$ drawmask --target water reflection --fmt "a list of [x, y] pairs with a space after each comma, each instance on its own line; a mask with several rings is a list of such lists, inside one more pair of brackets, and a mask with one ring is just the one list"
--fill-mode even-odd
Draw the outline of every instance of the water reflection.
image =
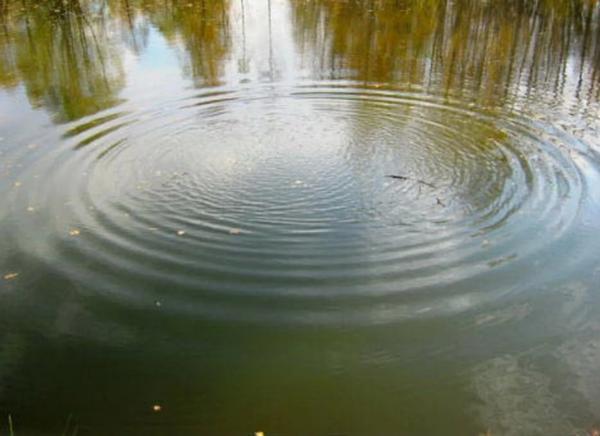
[[41, 2], [29, 1], [21, 2], [5, 0], [2, 5], [0, 41], [0, 83], [5, 87], [14, 87], [23, 82], [32, 105], [45, 107], [53, 113], [57, 121], [70, 121], [114, 105], [118, 102], [118, 93], [124, 84], [122, 63], [111, 36], [110, 19], [108, 13], [97, 4], [78, 0]]
[[496, 105], [510, 102], [512, 97], [538, 91], [558, 94], [574, 90], [585, 99], [596, 98], [600, 47], [598, 43], [598, 9], [596, 1], [558, 1], [554, 0], [497, 2], [429, 0], [424, 1], [358, 0], [343, 2], [328, 0], [307, 0], [292, 3], [296, 37], [303, 50], [303, 59], [320, 77], [329, 78], [353, 77], [360, 81], [378, 83], [399, 83], [422, 87], [428, 92], [473, 95], [486, 103]]
[[0, 10], [0, 87], [14, 88], [22, 83], [32, 104], [48, 109], [58, 122], [74, 120], [113, 106], [120, 102], [119, 94], [125, 85], [128, 76], [124, 66], [128, 50], [138, 55], [143, 53], [148, 43], [148, 36], [152, 28], [158, 29], [172, 48], [178, 51], [185, 74], [192, 77], [197, 85], [215, 85], [221, 81], [223, 62], [230, 48], [228, 1], [133, 1], [127, 0], [105, 1], [56, 0], [45, 2], [3, 0]]
[[118, 0], [114, 6], [131, 30], [132, 40], [135, 48], [139, 51], [140, 38], [135, 36], [135, 23], [140, 21], [146, 26], [151, 26], [157, 29], [171, 46], [178, 51], [183, 60], [183, 67], [185, 74], [190, 75], [198, 86], [212, 86], [220, 83], [223, 75], [223, 65], [231, 46], [229, 15], [230, 0], [202, 0], [198, 1], [180, 0], [151, 0], [147, 1], [127, 0]]
[[516, 436], [526, 434], [546, 434], [548, 429], [552, 429], [553, 434], [575, 435], [584, 433], [569, 422], [569, 417], [562, 413], [558, 399], [553, 393], [551, 386], [551, 380], [538, 370], [532, 364], [527, 365], [514, 356], [509, 355], [495, 358], [474, 368], [473, 382], [475, 391], [482, 403], [476, 407], [481, 417], [481, 421], [488, 426], [490, 434], [500, 434], [508, 436]]
[[[151, 31], [158, 31], [178, 54], [182, 70], [198, 86], [213, 86], [249, 77], [253, 65], [269, 62], [267, 79], [280, 80], [282, 76], [274, 74], [275, 65], [283, 62], [295, 77], [328, 79], [353, 78], [362, 82], [415, 86], [427, 92], [474, 98], [487, 105], [514, 104], [515, 98], [541, 94], [551, 99], [568, 97], [573, 104], [578, 101], [594, 102], [598, 97], [600, 50], [598, 26], [599, 10], [596, 1], [520, 0], [499, 5], [493, 2], [432, 0], [423, 1], [359, 0], [340, 2], [329, 0], [290, 1], [291, 18], [281, 3], [247, 1], [125, 0], [22, 2], [3, 0], [0, 9], [2, 28], [0, 35], [0, 87], [11, 88], [23, 83], [32, 102], [54, 112], [58, 121], [73, 120], [116, 104], [127, 78], [124, 47], [137, 56], [144, 54]], [[280, 28], [288, 18], [292, 21], [295, 47], [289, 44]], [[265, 39], [255, 39], [260, 32], [265, 32]], [[299, 62], [293, 59], [297, 49], [300, 53]]]

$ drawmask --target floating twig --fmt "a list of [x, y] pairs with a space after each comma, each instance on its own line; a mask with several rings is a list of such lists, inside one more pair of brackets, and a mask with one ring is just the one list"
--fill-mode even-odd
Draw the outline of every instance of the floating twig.
[[406, 181], [412, 180], [418, 183], [427, 186], [433, 189], [436, 189], [436, 186], [423, 180], [411, 178], [406, 176], [398, 175], [388, 175], [385, 177]]

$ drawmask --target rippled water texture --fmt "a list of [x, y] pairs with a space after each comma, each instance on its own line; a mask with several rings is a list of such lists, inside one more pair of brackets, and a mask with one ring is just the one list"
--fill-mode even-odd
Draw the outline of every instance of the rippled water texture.
[[0, 0], [0, 417], [11, 414], [19, 434], [60, 434], [64, 429], [84, 434], [418, 434], [586, 435], [600, 427], [600, 325], [598, 321], [600, 270], [600, 105], [600, 5], [590, 0], [441, 1], [225, 0], [76, 0], [40, 2]]

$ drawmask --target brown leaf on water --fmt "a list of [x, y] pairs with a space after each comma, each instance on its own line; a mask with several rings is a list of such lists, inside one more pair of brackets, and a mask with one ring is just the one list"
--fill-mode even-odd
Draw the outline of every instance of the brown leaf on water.
[[13, 273], [8, 273], [3, 276], [4, 280], [12, 280], [18, 277], [19, 275], [19, 273], [15, 272], [11, 272]]

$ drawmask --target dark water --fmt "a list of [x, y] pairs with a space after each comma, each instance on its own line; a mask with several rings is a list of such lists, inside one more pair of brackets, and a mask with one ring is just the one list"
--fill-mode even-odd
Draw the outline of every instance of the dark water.
[[263, 430], [267, 435], [478, 435], [587, 435], [600, 425], [600, 4], [590, 0], [346, 0], [0, 0], [0, 335], [0, 433], [7, 433], [6, 417], [11, 413], [17, 435], [58, 435], [65, 429], [91, 435], [244, 435]]

